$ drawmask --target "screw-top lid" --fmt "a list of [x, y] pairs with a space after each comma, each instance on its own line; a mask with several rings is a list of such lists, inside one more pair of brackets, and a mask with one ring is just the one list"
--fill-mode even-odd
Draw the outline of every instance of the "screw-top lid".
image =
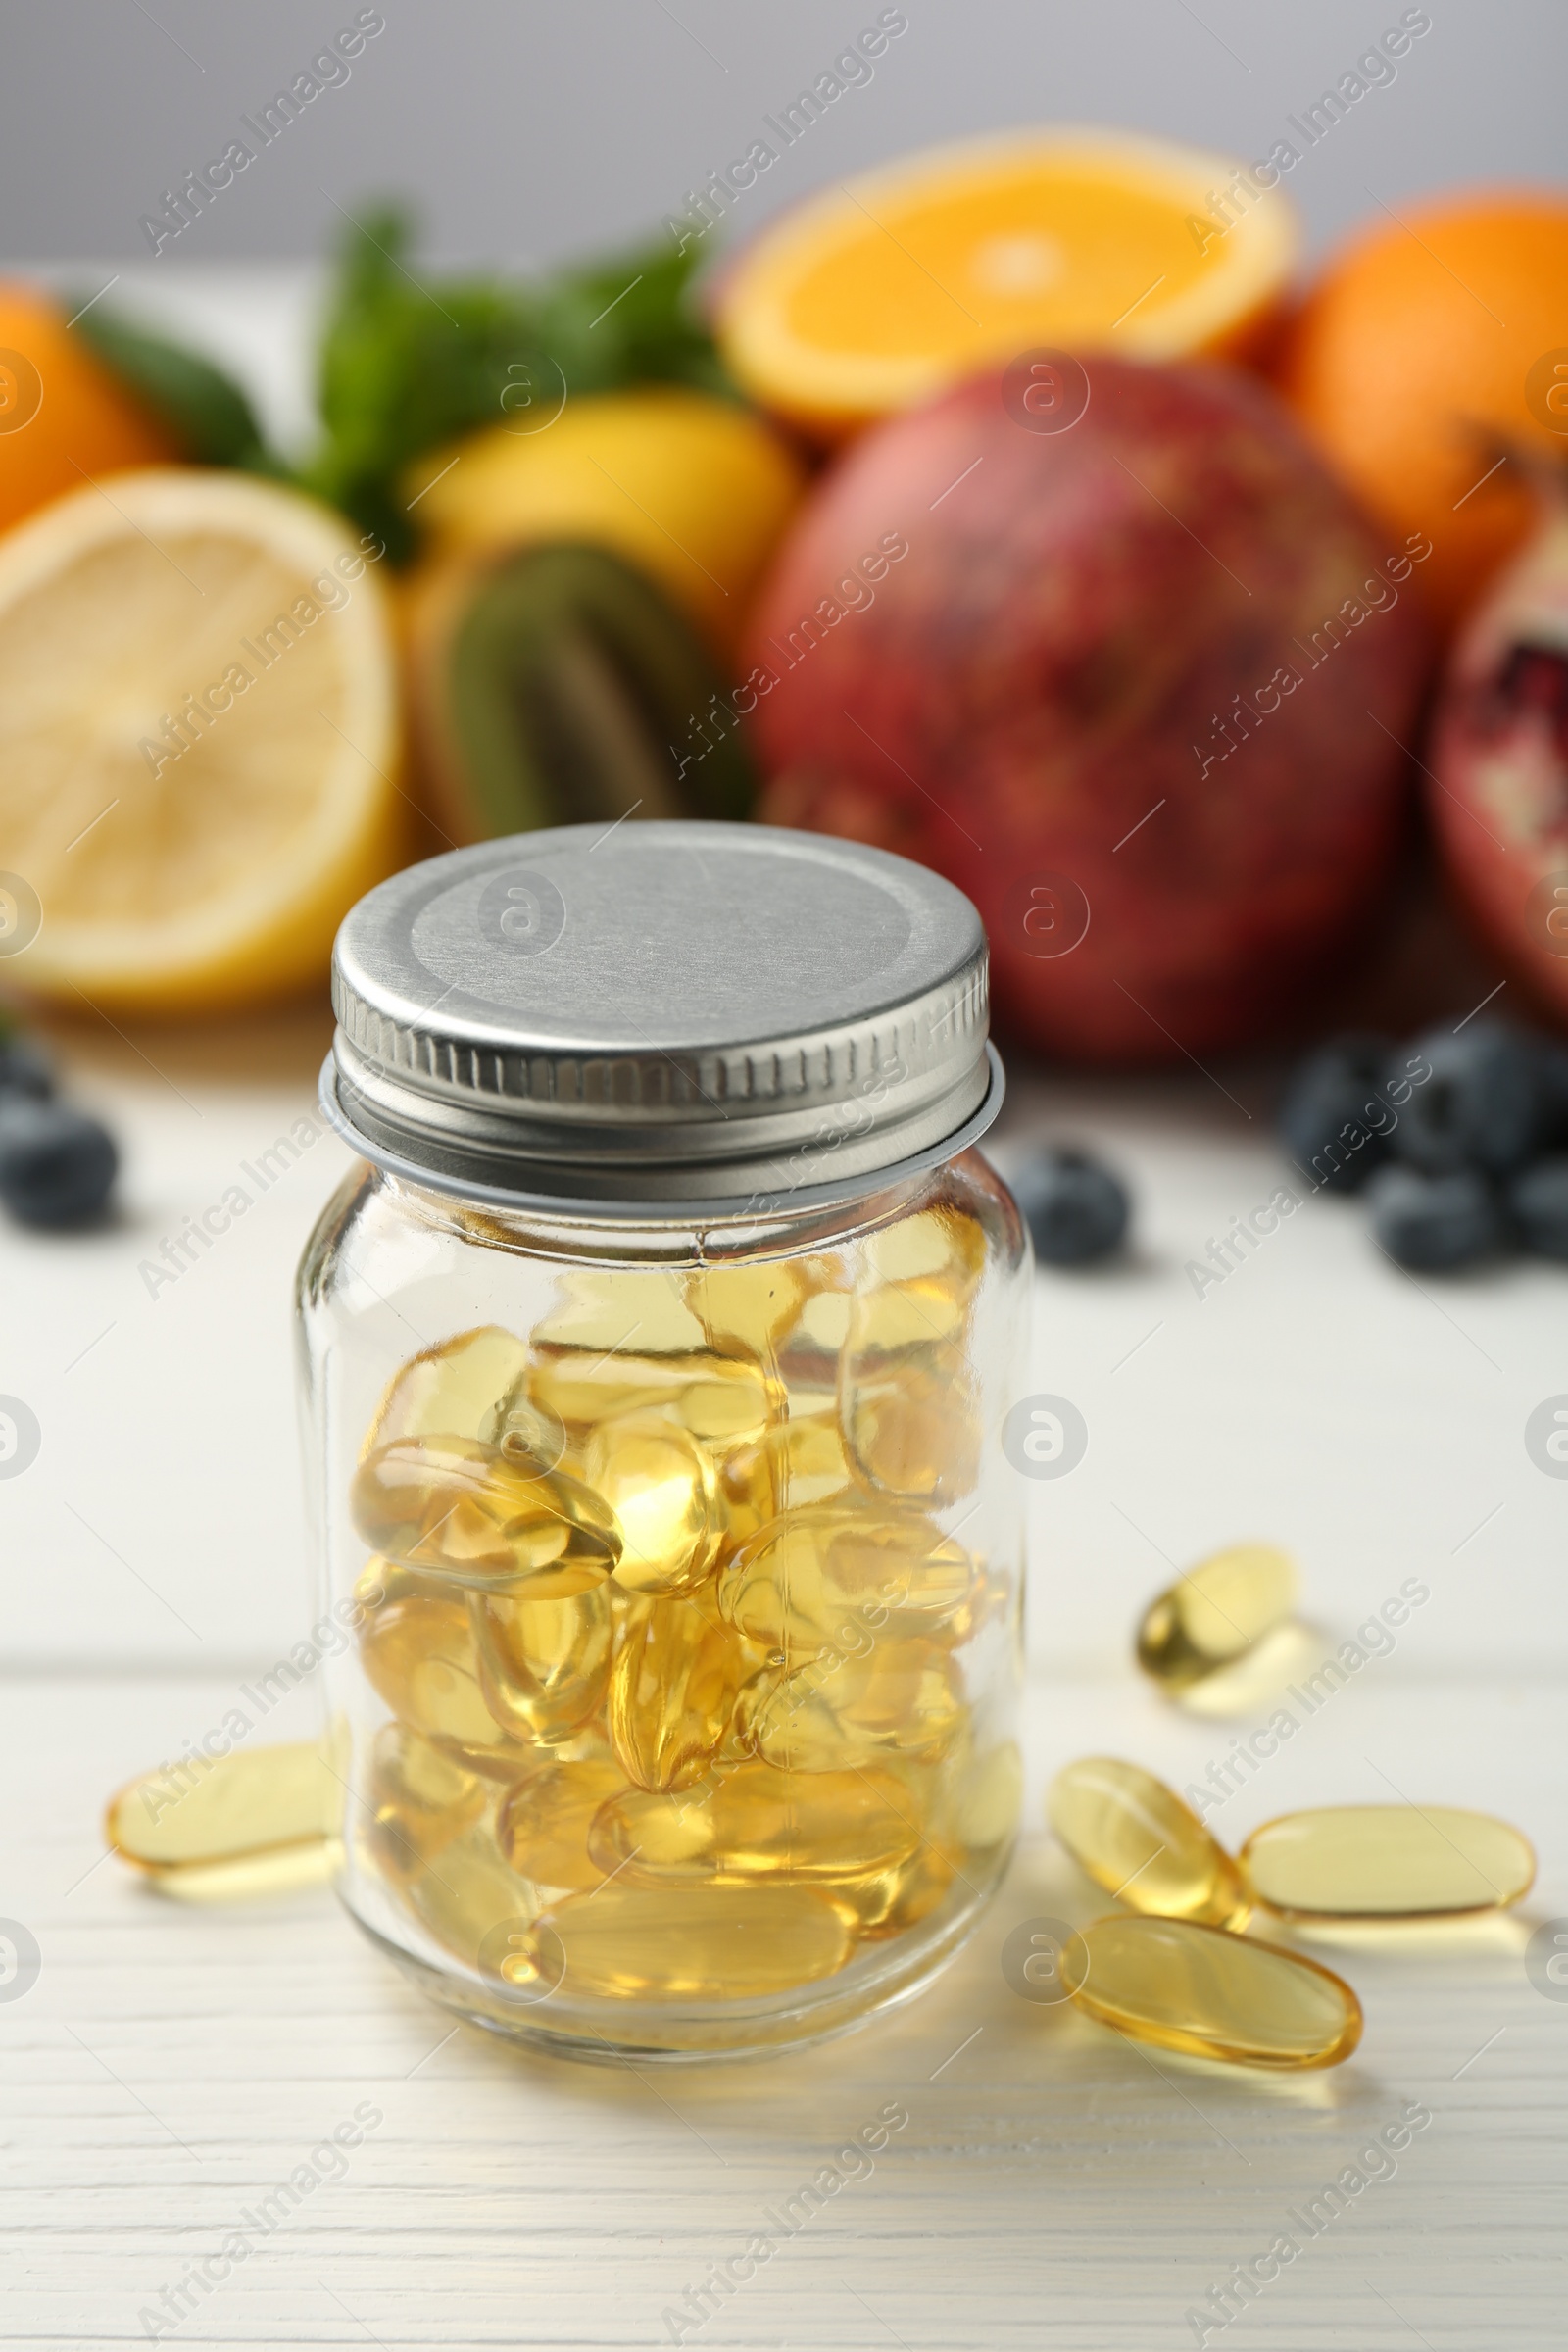
[[459, 850], [391, 877], [352, 908], [335, 942], [333, 995], [339, 1025], [321, 1084], [329, 1119], [365, 1156], [413, 1180], [479, 1200], [603, 1215], [760, 1214], [851, 1195], [959, 1151], [988, 1127], [1002, 1100], [1001, 1066], [987, 1045], [987, 952], [980, 916], [963, 893], [923, 867], [871, 848], [807, 833], [693, 820], [553, 828]]

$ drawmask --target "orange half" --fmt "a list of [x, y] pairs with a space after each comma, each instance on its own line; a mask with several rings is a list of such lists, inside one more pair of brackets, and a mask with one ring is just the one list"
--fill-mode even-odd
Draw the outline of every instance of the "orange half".
[[1120, 133], [1053, 128], [927, 151], [843, 184], [792, 211], [741, 255], [719, 296], [718, 339], [728, 367], [753, 396], [814, 433], [834, 439], [931, 396], [952, 381], [1035, 348], [1108, 349], [1151, 361], [1239, 348], [1281, 295], [1296, 260], [1299, 238], [1294, 208], [1279, 185], [1264, 190], [1231, 158]]

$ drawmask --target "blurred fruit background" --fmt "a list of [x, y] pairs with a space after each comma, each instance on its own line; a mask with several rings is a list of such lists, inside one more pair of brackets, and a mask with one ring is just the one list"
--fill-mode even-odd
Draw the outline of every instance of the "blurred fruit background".
[[[418, 206], [354, 191], [328, 213], [335, 259], [305, 330], [315, 425], [287, 436], [200, 332], [171, 333], [131, 270], [13, 273], [0, 295], [0, 864], [25, 886], [3, 974], [21, 1005], [193, 1019], [321, 989], [334, 923], [369, 880], [442, 844], [562, 821], [692, 813], [831, 830], [889, 846], [947, 871], [978, 900], [993, 937], [1000, 1028], [1018, 1046], [1082, 1064], [1126, 1067], [1307, 1043], [1358, 1012], [1408, 1026], [1505, 972], [1514, 1013], [1561, 1020], [1568, 918], [1568, 191], [1478, 181], [1360, 203], [1339, 236], [1309, 238], [1298, 200], [1350, 110], [1426, 69], [1429, 16], [1409, 9], [1314, 102], [1232, 152], [1102, 125], [1052, 123], [915, 148], [781, 203], [741, 200], [830, 105], [898, 64], [907, 18], [883, 10], [795, 113], [767, 114], [742, 159], [686, 189], [615, 253], [552, 269], [438, 266], [421, 247]], [[136, 227], [172, 273], [247, 164], [236, 156], [167, 190]], [[338, 46], [370, 74], [382, 25], [368, 10]]]
[[[991, 931], [997, 1027], [1025, 1069], [1227, 1070], [1279, 1101], [1296, 1166], [1337, 1150], [1402, 1035], [1492, 1008], [1462, 1049], [1482, 1071], [1525, 1052], [1544, 1109], [1513, 1156], [1384, 1169], [1373, 1231], [1399, 1257], [1421, 1184], [1473, 1182], [1482, 1195], [1410, 1259], [1450, 1266], [1557, 1228], [1508, 1197], [1568, 1140], [1568, 1102], [1549, 1041], [1568, 1017], [1568, 199], [1530, 140], [1479, 127], [1470, 168], [1365, 175], [1461, 65], [1424, 9], [1404, 9], [1331, 71], [1277, 37], [1262, 74], [1296, 104], [1156, 103], [1148, 64], [1123, 68], [1138, 104], [1036, 123], [1001, 118], [979, 68], [911, 116], [951, 31], [886, 8], [755, 122], [735, 158], [649, 200], [596, 186], [564, 211], [530, 154], [478, 218], [429, 164], [301, 187], [301, 142], [414, 70], [377, 10], [360, 11], [271, 104], [239, 110], [229, 143], [122, 219], [85, 184], [46, 218], [17, 186], [37, 253], [0, 277], [0, 986], [21, 1073], [37, 1031], [318, 1019], [335, 924], [369, 882], [444, 845], [549, 824], [687, 814], [823, 830], [889, 847], [943, 870], [973, 895]], [[60, 1224], [100, 1215], [117, 1160], [71, 1126], [87, 1114], [0, 1064], [19, 1217]], [[1068, 1142], [1032, 1178], [1052, 1204], [1091, 1188]], [[1391, 1152], [1356, 1146], [1324, 1183], [1355, 1190]], [[271, 247], [317, 258], [269, 278], [252, 258]], [[237, 90], [251, 36], [233, 33], [220, 66]]]

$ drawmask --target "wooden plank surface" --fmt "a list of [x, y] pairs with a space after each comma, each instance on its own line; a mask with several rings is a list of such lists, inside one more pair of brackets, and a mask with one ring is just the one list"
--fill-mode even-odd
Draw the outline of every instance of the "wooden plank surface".
[[[103, 1860], [94, 1826], [107, 1789], [203, 1732], [307, 1624], [289, 1358], [291, 1265], [344, 1157], [323, 1136], [259, 1202], [243, 1233], [154, 1298], [136, 1280], [151, 1242], [310, 1107], [322, 1017], [208, 1038], [128, 1042], [74, 1032], [65, 1048], [77, 1092], [107, 1104], [129, 1148], [124, 1222], [79, 1245], [0, 1236], [0, 1389], [36, 1399], [45, 1446], [26, 1476], [0, 1483], [0, 1569], [7, 1610], [5, 1913], [37, 1936], [43, 1972], [0, 2012], [6, 2100], [5, 2345], [220, 2344], [876, 2346], [1135, 2351], [1199, 2340], [1187, 2316], [1413, 2100], [1434, 2120], [1213, 2341], [1240, 2349], [1560, 2343], [1566, 2005], [1532, 1987], [1521, 1954], [1530, 1928], [1568, 1913], [1562, 1718], [1564, 1482], [1541, 1476], [1521, 1443], [1528, 1410], [1567, 1383], [1560, 1271], [1515, 1267], [1438, 1291], [1378, 1262], [1355, 1204], [1314, 1200], [1221, 1291], [1197, 1298], [1184, 1263], [1281, 1178], [1265, 1121], [1242, 1122], [1200, 1083], [1124, 1088], [1017, 1079], [997, 1154], [1004, 1166], [1043, 1135], [1089, 1137], [1139, 1188], [1137, 1248], [1127, 1265], [1086, 1278], [1039, 1277], [1033, 1382], [1081, 1403], [1092, 1445], [1072, 1477], [1031, 1489], [1030, 1838], [1006, 1892], [951, 1973], [908, 2008], [845, 2040], [766, 2066], [614, 2074], [516, 2054], [442, 2019], [363, 1942], [324, 1891], [226, 1913], [163, 1904]], [[1269, 1714], [1266, 1693], [1230, 1718], [1176, 1716], [1135, 1679], [1129, 1627], [1172, 1564], [1248, 1531], [1290, 1542], [1304, 1566], [1310, 1666], [1414, 1577], [1429, 1598], [1213, 1817], [1227, 1842], [1292, 1804], [1390, 1795], [1496, 1807], [1542, 1843], [1545, 1873], [1519, 1921], [1340, 1954], [1368, 2010], [1366, 2042], [1346, 2069], [1290, 2084], [1146, 2054], [1008, 1990], [998, 1953], [1019, 1921], [1101, 1909], [1041, 1831], [1045, 1776], [1073, 1754], [1110, 1749], [1199, 1784]], [[909, 2118], [725, 2299], [699, 2325], [687, 2300], [891, 2103]], [[293, 2208], [280, 2189], [365, 2100], [384, 2119]], [[202, 2292], [189, 2273], [269, 2213], [232, 2275]], [[268, 1738], [315, 1729], [308, 1688], [267, 1719]]]
[[[1136, 2049], [1067, 2011], [1019, 1999], [998, 1962], [1006, 1933], [1031, 1917], [1088, 1918], [1104, 1906], [1041, 1831], [1041, 1784], [1061, 1760], [1094, 1747], [1135, 1754], [1182, 1782], [1216, 1753], [1216, 1726], [1176, 1716], [1126, 1677], [1030, 1687], [1028, 1837], [1006, 1890], [956, 1965], [926, 1995], [850, 2037], [765, 2065], [603, 2070], [517, 2053], [441, 2016], [363, 1941], [324, 1889], [220, 1911], [162, 1901], [101, 1854], [97, 1814], [107, 1788], [222, 1711], [230, 1686], [185, 1680], [34, 1682], [6, 1695], [6, 1788], [23, 1798], [5, 1902], [42, 1948], [37, 1983], [0, 2008], [8, 2244], [0, 2343], [37, 2348], [159, 2339], [193, 2345], [595, 2346], [1051, 2347], [1066, 2352], [1141, 2352], [1199, 2340], [1187, 2312], [1284, 2233], [1301, 2250], [1213, 2342], [1238, 2348], [1558, 2346], [1561, 2339], [1567, 2008], [1532, 1986], [1521, 1953], [1534, 1926], [1568, 1911], [1568, 1791], [1558, 1694], [1541, 1681], [1350, 1684], [1233, 1799], [1222, 1820], [1229, 1837], [1298, 1801], [1382, 1796], [1385, 1772], [1415, 1796], [1496, 1806], [1542, 1839], [1544, 1879], [1520, 1917], [1454, 1931], [1305, 1945], [1350, 1978], [1367, 2008], [1362, 2049], [1336, 2072], [1282, 2081]], [[1411, 2106], [1431, 2118], [1312, 2238], [1296, 2216]], [[699, 2325], [685, 2295], [761, 2235], [772, 2250]], [[241, 2230], [247, 2258], [206, 2290], [186, 2281]], [[313, 1693], [301, 1690], [268, 1730], [307, 1730]], [[342, 2156], [323, 2144], [358, 2113], [379, 2117]], [[885, 2148], [843, 2151], [891, 2114]]]

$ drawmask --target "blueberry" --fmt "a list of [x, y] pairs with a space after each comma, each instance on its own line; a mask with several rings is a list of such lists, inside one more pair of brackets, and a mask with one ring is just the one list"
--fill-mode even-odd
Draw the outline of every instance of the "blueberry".
[[22, 1037], [0, 1034], [0, 1099], [10, 1095], [21, 1095], [42, 1101], [51, 1097], [54, 1091], [53, 1066], [39, 1048]]
[[1519, 1238], [1525, 1248], [1543, 1256], [1568, 1260], [1568, 1156], [1558, 1155], [1537, 1161], [1516, 1174], [1506, 1188], [1506, 1204]]
[[1075, 1150], [1050, 1150], [1036, 1155], [1013, 1182], [1012, 1189], [1033, 1239], [1036, 1256], [1045, 1262], [1062, 1266], [1087, 1264], [1110, 1254], [1124, 1239], [1130, 1212], [1128, 1194], [1118, 1178], [1097, 1160]]
[[1433, 1174], [1474, 1168], [1498, 1176], [1514, 1171], [1562, 1131], [1565, 1098], [1561, 1051], [1549, 1042], [1500, 1022], [1477, 1022], [1458, 1031], [1436, 1030], [1418, 1039], [1400, 1073], [1414, 1081], [1392, 1140], [1395, 1155]]
[[1440, 1174], [1393, 1165], [1379, 1172], [1370, 1189], [1371, 1227], [1376, 1240], [1398, 1265], [1419, 1270], [1454, 1269], [1473, 1262], [1500, 1246], [1507, 1230], [1495, 1195], [1484, 1176], [1471, 1168]]
[[62, 1103], [10, 1095], [0, 1099], [0, 1201], [23, 1223], [42, 1227], [63, 1227], [82, 1223], [102, 1209], [117, 1172], [118, 1153], [112, 1138], [100, 1122]]
[[1392, 1051], [1388, 1039], [1352, 1034], [1330, 1042], [1298, 1064], [1288, 1085], [1279, 1115], [1280, 1132], [1291, 1159], [1328, 1190], [1356, 1192], [1387, 1154], [1386, 1130], [1394, 1121], [1378, 1091]]

